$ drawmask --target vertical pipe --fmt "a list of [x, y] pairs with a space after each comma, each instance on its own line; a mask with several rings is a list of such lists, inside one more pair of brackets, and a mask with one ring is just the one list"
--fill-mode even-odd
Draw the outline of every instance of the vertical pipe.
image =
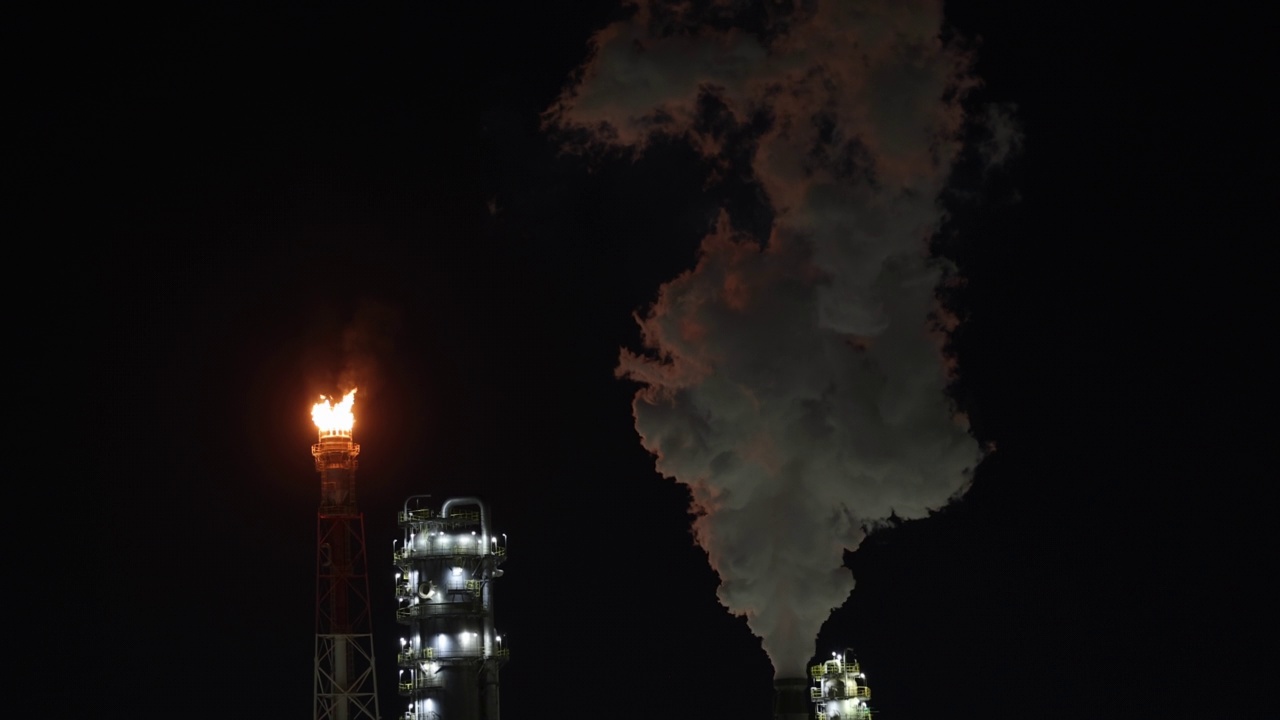
[[349, 700], [348, 694], [349, 690], [349, 684], [347, 668], [347, 658], [348, 650], [346, 637], [342, 635], [334, 636], [333, 655], [334, 681], [336, 698], [335, 709], [335, 720], [348, 720]]
[[808, 693], [809, 681], [805, 678], [781, 678], [774, 681], [775, 692], [774, 715], [774, 720], [810, 720], [810, 702]]
[[484, 614], [483, 632], [484, 640], [484, 654], [486, 658], [494, 656], [494, 630], [492, 601], [490, 583], [492, 579], [491, 573], [486, 573], [486, 577], [482, 581], [482, 607]]
[[500, 720], [499, 695], [499, 662], [492, 660], [486, 662], [484, 672], [485, 720]]

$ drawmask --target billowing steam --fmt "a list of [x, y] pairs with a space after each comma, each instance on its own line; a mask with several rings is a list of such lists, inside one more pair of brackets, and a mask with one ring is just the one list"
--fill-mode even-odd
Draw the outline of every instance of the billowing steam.
[[[548, 122], [585, 145], [643, 149], [656, 134], [688, 138], [719, 171], [746, 173], [765, 193], [775, 220], [768, 239], [737, 235], [726, 218], [703, 241], [698, 266], [666, 284], [641, 324], [645, 353], [623, 351], [618, 374], [643, 383], [634, 403], [636, 427], [660, 472], [690, 486], [698, 516], [693, 530], [721, 579], [719, 599], [760, 635], [778, 676], [801, 676], [830, 608], [843, 604], [855, 584], [842, 559], [879, 520], [921, 517], [962, 491], [981, 451], [945, 397], [946, 371], [941, 352], [945, 320], [934, 297], [944, 266], [928, 257], [928, 240], [943, 219], [938, 200], [960, 148], [964, 96], [974, 85], [967, 54], [941, 41], [942, 3], [928, 0], [805, 2], [803, 10], [751, 16], [744, 31], [739, 4], [713, 2], [703, 10], [643, 3], [631, 17], [596, 34], [592, 57], [548, 114]], [[745, 148], [746, 166], [727, 167]]]

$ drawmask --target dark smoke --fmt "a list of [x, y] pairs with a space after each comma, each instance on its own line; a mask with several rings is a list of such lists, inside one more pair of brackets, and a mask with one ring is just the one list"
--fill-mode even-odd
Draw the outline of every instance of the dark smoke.
[[374, 397], [378, 390], [381, 366], [394, 350], [402, 325], [401, 313], [395, 306], [378, 301], [364, 300], [359, 305], [351, 321], [343, 332], [343, 345], [344, 365], [338, 379], [339, 385], [344, 388], [359, 387], [363, 401]]

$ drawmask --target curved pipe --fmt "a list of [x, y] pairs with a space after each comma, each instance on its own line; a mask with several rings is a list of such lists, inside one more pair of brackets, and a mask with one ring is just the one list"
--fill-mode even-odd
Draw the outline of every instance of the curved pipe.
[[458, 498], [451, 498], [444, 503], [441, 510], [441, 518], [448, 518], [451, 507], [458, 505], [475, 505], [479, 507], [480, 511], [480, 522], [485, 538], [490, 535], [489, 528], [487, 521], [487, 508], [483, 501], [476, 497], [460, 497]]
[[412, 500], [420, 498], [428, 498], [432, 496], [429, 494], [415, 494], [417, 495], [412, 495], [406, 498], [403, 508], [404, 515], [407, 517], [409, 512], [409, 505]]

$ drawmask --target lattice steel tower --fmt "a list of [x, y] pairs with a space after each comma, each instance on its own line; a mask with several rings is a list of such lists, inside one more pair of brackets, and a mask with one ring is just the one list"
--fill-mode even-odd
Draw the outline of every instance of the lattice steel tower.
[[311, 449], [322, 482], [317, 520], [317, 566], [316, 625], [314, 668], [314, 720], [380, 720], [376, 683], [363, 518], [356, 505], [355, 474], [360, 447], [352, 441], [354, 389], [335, 406], [324, 399], [312, 409], [319, 433], [319, 440]]

